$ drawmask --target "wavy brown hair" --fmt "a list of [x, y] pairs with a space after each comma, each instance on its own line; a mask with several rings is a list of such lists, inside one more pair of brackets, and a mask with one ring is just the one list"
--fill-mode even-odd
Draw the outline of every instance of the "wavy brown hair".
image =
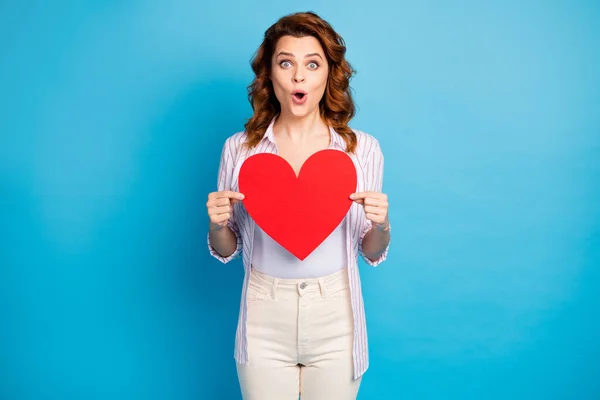
[[345, 140], [347, 152], [354, 152], [357, 144], [356, 135], [347, 124], [355, 116], [355, 105], [350, 90], [349, 82], [355, 71], [345, 58], [346, 48], [343, 38], [333, 29], [331, 25], [316, 14], [310, 11], [290, 14], [283, 17], [265, 31], [264, 40], [255, 53], [251, 62], [251, 67], [255, 74], [255, 78], [247, 88], [248, 92], [248, 97], [254, 113], [244, 126], [248, 137], [245, 144], [249, 149], [255, 147], [263, 137], [272, 119], [281, 112], [281, 107], [277, 98], [270, 78], [272, 57], [278, 40], [283, 36], [289, 35], [297, 38], [309, 36], [315, 37], [320, 43], [323, 48], [329, 65], [328, 78], [324, 94], [319, 104], [320, 117], [328, 124]]

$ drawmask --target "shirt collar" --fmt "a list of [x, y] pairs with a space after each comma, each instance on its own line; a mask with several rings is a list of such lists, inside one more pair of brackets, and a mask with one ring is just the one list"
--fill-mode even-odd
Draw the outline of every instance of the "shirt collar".
[[[346, 147], [345, 141], [343, 139], [335, 130], [331, 125], [329, 125], [330, 137], [331, 138], [329, 147], [327, 148], [331, 149], [333, 148], [345, 151]], [[274, 125], [277, 115], [271, 120], [271, 121], [263, 136], [262, 140], [269, 140], [274, 146], [276, 143], [274, 137], [274, 133], [273, 129]]]

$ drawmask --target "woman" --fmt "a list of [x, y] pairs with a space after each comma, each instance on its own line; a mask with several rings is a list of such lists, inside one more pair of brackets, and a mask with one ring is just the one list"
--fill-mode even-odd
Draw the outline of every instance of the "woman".
[[[245, 131], [236, 133], [227, 139], [222, 152], [218, 180], [218, 191], [209, 194], [207, 204], [210, 221], [208, 243], [211, 254], [225, 263], [242, 253], [245, 272], [236, 338], [235, 357], [239, 381], [244, 399], [275, 400], [297, 399], [300, 392], [303, 400], [326, 399], [356, 399], [362, 375], [368, 367], [368, 352], [364, 311], [357, 260], [359, 254], [371, 265], [375, 266], [385, 260], [390, 240], [387, 196], [382, 193], [383, 157], [377, 140], [368, 134], [348, 127], [349, 120], [354, 116], [355, 108], [348, 83], [354, 71], [344, 57], [346, 49], [343, 40], [328, 23], [312, 12], [286, 15], [269, 28], [252, 62], [255, 79], [249, 87], [249, 99], [255, 113], [245, 125]], [[343, 221], [320, 246], [301, 262], [262, 231], [244, 208], [237, 180], [241, 165], [249, 156], [260, 153], [274, 153], [284, 158], [297, 174], [309, 156], [323, 149], [336, 149], [349, 154], [357, 170], [357, 192], [350, 196], [354, 201]], [[318, 213], [318, 193], [306, 199], [314, 204]]]

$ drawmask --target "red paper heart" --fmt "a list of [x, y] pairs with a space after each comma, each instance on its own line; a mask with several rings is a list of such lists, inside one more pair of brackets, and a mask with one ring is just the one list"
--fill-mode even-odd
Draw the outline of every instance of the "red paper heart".
[[327, 149], [318, 152], [309, 157], [303, 165], [297, 178], [291, 165], [280, 156], [268, 153], [257, 154], [247, 158], [241, 167], [239, 175], [239, 190], [245, 196], [243, 203], [249, 214], [265, 233], [299, 259], [303, 260], [326, 239], [341, 222], [352, 204], [348, 196], [356, 190], [357, 181], [356, 170], [352, 161], [347, 154], [339, 150]]

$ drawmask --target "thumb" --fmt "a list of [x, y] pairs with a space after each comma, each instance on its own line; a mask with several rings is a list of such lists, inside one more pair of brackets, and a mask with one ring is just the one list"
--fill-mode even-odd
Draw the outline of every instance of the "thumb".
[[245, 197], [244, 195], [240, 193], [236, 197], [232, 197], [230, 198], [230, 202], [232, 205], [242, 201]]
[[354, 202], [361, 205], [364, 203], [364, 198], [362, 197], [357, 197], [354, 195], [350, 195], [349, 198]]

